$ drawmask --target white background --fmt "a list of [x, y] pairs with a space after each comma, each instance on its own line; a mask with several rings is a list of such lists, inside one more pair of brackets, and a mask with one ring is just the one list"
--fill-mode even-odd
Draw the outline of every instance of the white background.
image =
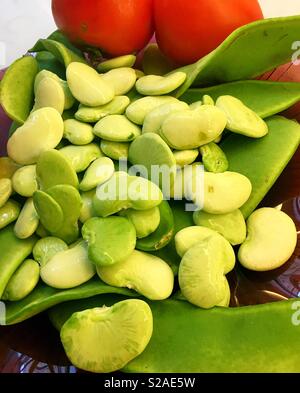
[[[51, 0], [0, 0], [0, 66], [7, 66], [15, 59], [20, 56], [29, 48], [33, 45], [38, 38], [45, 37], [55, 30], [55, 26], [53, 20], [51, 12]], [[269, 17], [300, 14], [300, 0], [260, 0], [265, 16]]]

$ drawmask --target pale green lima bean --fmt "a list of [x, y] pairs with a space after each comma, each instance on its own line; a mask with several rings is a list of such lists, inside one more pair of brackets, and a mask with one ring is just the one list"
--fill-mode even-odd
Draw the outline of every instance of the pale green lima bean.
[[68, 250], [68, 247], [66, 243], [62, 240], [58, 238], [54, 237], [46, 237], [44, 238], [39, 240], [35, 245], [33, 249], [33, 255], [35, 260], [39, 263], [41, 267], [45, 266], [52, 257], [54, 257], [57, 253]]
[[102, 156], [99, 146], [93, 143], [88, 145], [80, 146], [66, 146], [58, 151], [63, 154], [69, 161], [74, 169], [77, 173], [85, 171], [93, 161]]
[[95, 212], [98, 216], [105, 217], [115, 214], [124, 209], [147, 210], [155, 207], [159, 205], [163, 199], [163, 194], [157, 185], [141, 177], [130, 176], [124, 172], [116, 172], [109, 181], [99, 187], [93, 201], [93, 207]]
[[134, 86], [136, 81], [136, 72], [132, 68], [126, 67], [121, 68], [114, 69], [102, 75], [102, 79], [109, 85], [113, 87], [114, 92], [116, 96], [126, 95]]
[[173, 154], [176, 161], [176, 165], [180, 166], [178, 167], [183, 167], [187, 165], [191, 165], [197, 158], [199, 154], [198, 150], [196, 149], [192, 149], [194, 150], [189, 150], [173, 151]]
[[174, 276], [172, 271], [168, 264], [158, 257], [139, 251], [134, 251], [129, 258], [122, 262], [111, 266], [101, 267], [97, 267], [97, 273], [103, 281], [109, 285], [133, 289], [147, 298], [153, 300], [161, 300], [166, 299], [172, 294], [174, 283]]
[[268, 133], [268, 127], [265, 121], [261, 118], [253, 111], [242, 103], [239, 99], [231, 96], [222, 96], [217, 99], [216, 106], [219, 108], [226, 114], [227, 118], [227, 124], [226, 128], [231, 131], [240, 134], [250, 137], [255, 138], [260, 138], [264, 136]]
[[226, 156], [222, 149], [221, 149], [216, 143], [212, 142], [208, 144], [203, 146], [199, 149], [202, 156], [202, 161], [206, 170], [210, 172], [217, 173], [222, 173], [227, 171], [229, 166], [229, 164]]
[[99, 137], [105, 140], [116, 142], [128, 142], [132, 141], [136, 138], [141, 134], [141, 129], [137, 125], [133, 123], [129, 120], [123, 115], [109, 115], [102, 119], [95, 125], [94, 130], [94, 134]]
[[38, 188], [36, 170], [36, 165], [30, 165], [22, 167], [15, 172], [12, 178], [13, 189], [20, 195], [24, 197], [32, 197], [34, 193]]
[[35, 91], [35, 103], [33, 109], [35, 111], [42, 108], [46, 108], [50, 107], [58, 111], [62, 116], [65, 106], [65, 96], [64, 91], [60, 83], [56, 80], [48, 77], [44, 77], [38, 84]]
[[56, 110], [52, 108], [43, 108], [31, 113], [24, 125], [18, 128], [8, 141], [7, 145], [7, 149], [9, 157], [19, 164], [26, 165], [35, 164], [41, 154], [45, 151], [55, 148], [60, 142], [63, 136], [64, 126], [62, 118]]
[[88, 107], [81, 104], [78, 109], [78, 110], [75, 114], [75, 118], [80, 121], [88, 123], [96, 123], [101, 119], [109, 115], [120, 115], [124, 114], [126, 109], [130, 103], [130, 99], [126, 96], [116, 96], [112, 101], [105, 105], [97, 107]]
[[152, 75], [148, 75], [141, 78], [136, 82], [136, 88], [139, 93], [143, 95], [150, 96], [156, 96], [168, 94], [172, 92], [181, 86], [185, 81], [187, 77], [186, 73], [182, 72], [175, 72], [165, 76]]
[[132, 209], [125, 210], [120, 212], [120, 215], [127, 217], [133, 224], [136, 230], [136, 234], [139, 239], [147, 237], [157, 229], [160, 223], [160, 212], [158, 206], [148, 210], [139, 211]]
[[39, 218], [34, 205], [33, 198], [29, 198], [25, 203], [22, 209], [14, 227], [14, 232], [16, 236], [20, 239], [26, 239], [33, 235], [37, 229], [39, 222]]
[[34, 90], [36, 96], [37, 92], [40, 82], [45, 78], [51, 78], [60, 84], [64, 92], [64, 110], [68, 110], [68, 109], [72, 108], [75, 103], [75, 99], [72, 94], [68, 86], [67, 82], [61, 79], [54, 73], [50, 71], [46, 70], [41, 70], [37, 75], [35, 79]]
[[67, 289], [76, 287], [90, 280], [95, 274], [95, 268], [91, 261], [89, 260], [87, 246], [86, 242], [82, 241], [75, 246], [67, 250], [61, 251], [54, 255], [45, 265], [41, 267], [41, 278], [49, 286], [59, 289]]
[[221, 135], [225, 128], [227, 123], [226, 115], [219, 109], [213, 106], [203, 105], [194, 111], [188, 110], [177, 112], [168, 116], [163, 123], [160, 132], [160, 134], [170, 147], [179, 150], [194, 149], [211, 142]]
[[74, 119], [69, 119], [64, 121], [64, 136], [68, 141], [74, 145], [86, 145], [90, 143], [94, 140], [93, 127], [90, 125], [86, 124]]
[[93, 208], [93, 200], [96, 194], [96, 190], [91, 190], [93, 191], [83, 192], [81, 194], [82, 206], [79, 218], [80, 222], [84, 224], [86, 221], [96, 216], [96, 215]]
[[164, 104], [173, 103], [178, 101], [175, 97], [169, 96], [159, 96], [157, 97], [144, 97], [137, 100], [132, 103], [127, 107], [126, 111], [126, 115], [128, 119], [135, 123], [139, 125], [143, 125], [146, 115], [148, 114], [156, 108]]
[[12, 276], [5, 289], [2, 299], [9, 301], [17, 301], [21, 300], [30, 294], [34, 289], [38, 283], [40, 276], [40, 269], [38, 264], [35, 260], [27, 259], [21, 265]]
[[66, 72], [67, 76], [67, 81], [72, 94], [81, 104], [92, 107], [95, 107], [107, 104], [113, 99], [115, 95], [113, 87], [109, 84], [98, 74], [96, 70], [89, 66], [85, 64], [77, 62], [72, 62], [68, 67]]
[[51, 233], [56, 231], [63, 225], [64, 217], [62, 209], [60, 205], [56, 202], [54, 198], [53, 198], [45, 192], [40, 190], [35, 192], [33, 196], [33, 200], [35, 208], [37, 212], [41, 222], [43, 226], [47, 231]]
[[210, 105], [214, 106], [215, 104], [215, 103], [212, 97], [208, 95], [204, 95], [202, 99], [203, 106], [204, 105]]
[[104, 183], [110, 179], [114, 173], [114, 163], [110, 158], [106, 157], [100, 157], [92, 163], [86, 171], [82, 180], [78, 188], [82, 191], [89, 191]]
[[114, 69], [126, 67], [132, 68], [136, 61], [136, 56], [134, 55], [123, 55], [125, 56], [121, 56], [101, 62], [97, 67], [98, 72], [106, 72]]
[[187, 104], [178, 100], [177, 102], [167, 103], [169, 104], [164, 104], [154, 109], [154, 110], [147, 114], [144, 120], [142, 132], [145, 133], [151, 132], [154, 133], [159, 133], [161, 127], [166, 118], [171, 114], [185, 110], [188, 110], [189, 108]]
[[100, 147], [102, 152], [108, 157], [114, 160], [116, 160], [127, 159], [129, 154], [129, 149], [130, 143], [120, 142], [113, 142], [111, 141], [101, 140]]
[[287, 214], [279, 210], [272, 208], [261, 208], [256, 211], [248, 218], [247, 223], [248, 234], [246, 240], [241, 246], [238, 253], [238, 258], [240, 262], [245, 268], [256, 271], [267, 271], [279, 268], [289, 260], [295, 250], [297, 243], [297, 230], [293, 221]]
[[243, 215], [240, 210], [236, 210], [232, 212], [225, 214], [210, 214], [203, 211], [198, 211], [194, 212], [193, 219], [195, 224], [199, 226], [203, 226], [214, 230], [219, 233], [227, 239], [232, 245], [236, 245], [240, 244], [244, 242], [246, 238], [246, 224]]
[[6, 178], [2, 178], [1, 180], [0, 178], [0, 208], [5, 205], [6, 201], [7, 202], [11, 195], [13, 191], [13, 188], [11, 179]]
[[0, 230], [2, 229], [11, 223], [17, 220], [18, 217], [21, 209], [20, 205], [16, 201], [10, 200], [8, 200], [0, 209]]

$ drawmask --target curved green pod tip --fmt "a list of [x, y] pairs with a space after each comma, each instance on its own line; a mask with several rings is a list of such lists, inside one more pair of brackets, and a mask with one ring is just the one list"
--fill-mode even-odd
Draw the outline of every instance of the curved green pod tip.
[[241, 246], [238, 253], [238, 258], [242, 265], [248, 269], [256, 271], [267, 271], [277, 269], [290, 259], [294, 252], [297, 244], [297, 230], [294, 222], [287, 214], [279, 210], [272, 208], [261, 208], [251, 214], [247, 221], [247, 237]]
[[226, 114], [227, 120], [227, 124], [226, 128], [231, 131], [240, 134], [250, 137], [255, 138], [260, 138], [264, 136], [268, 133], [268, 128], [266, 123], [254, 112], [249, 108], [245, 106], [243, 102], [236, 98], [231, 96], [222, 96], [217, 99], [216, 106], [220, 109]]
[[277, 116], [267, 120], [269, 130], [269, 134], [263, 138], [256, 140], [237, 135], [230, 135], [220, 144], [227, 157], [229, 162], [229, 170], [238, 172], [244, 175], [251, 181], [252, 187], [252, 192], [250, 198], [241, 209], [245, 219], [249, 216], [263, 199], [284, 169], [294, 154], [300, 143], [300, 127], [297, 122], [286, 119], [282, 117]]
[[19, 203], [13, 200], [9, 199], [0, 209], [0, 229], [2, 229], [9, 225], [11, 223], [15, 221], [16, 221], [19, 216], [21, 209], [21, 207]]
[[102, 266], [97, 267], [97, 272], [101, 279], [108, 284], [118, 287], [123, 287], [133, 289], [147, 298], [154, 300], [163, 300], [168, 298], [172, 294], [174, 283], [174, 276], [172, 270], [166, 262], [156, 256], [134, 250], [129, 257], [121, 262], [110, 266]]
[[67, 244], [62, 240], [58, 238], [52, 237], [45, 237], [45, 238], [38, 240], [33, 249], [33, 254], [34, 258], [39, 264], [42, 267], [48, 263], [48, 261], [58, 253], [62, 251], [66, 251], [68, 248]]
[[229, 166], [229, 164], [227, 158], [225, 154], [222, 150], [216, 143], [212, 142], [208, 144], [207, 145], [201, 146], [199, 150], [202, 156], [202, 161], [204, 166], [207, 171], [215, 173], [222, 173], [227, 171]]
[[182, 111], [171, 114], [166, 118], [161, 127], [160, 134], [170, 147], [179, 150], [194, 149], [211, 142], [221, 135], [225, 128], [227, 123], [227, 119], [223, 111], [216, 107], [209, 105], [201, 105], [198, 109], [193, 111], [189, 110]]
[[38, 72], [38, 64], [35, 58], [30, 56], [26, 56], [14, 62], [7, 70], [1, 82], [0, 101], [2, 107], [10, 118], [20, 124], [23, 124], [27, 119], [32, 108], [34, 95], [33, 88], [34, 80]]
[[115, 95], [113, 87], [108, 83], [98, 74], [96, 70], [89, 66], [85, 64], [77, 62], [73, 62], [68, 65], [66, 73], [68, 84], [73, 96], [82, 104], [88, 106], [95, 107], [103, 105], [109, 103], [113, 99]]
[[128, 159], [129, 149], [130, 143], [118, 142], [116, 142], [101, 140], [100, 147], [102, 152], [108, 157], [114, 160]]
[[143, 97], [136, 100], [129, 105], [126, 110], [126, 115], [128, 119], [135, 123], [139, 125], [143, 125], [146, 115], [156, 108], [164, 104], [173, 103], [179, 101], [177, 99], [171, 96], [159, 96], [157, 97]]
[[158, 96], [168, 94], [172, 92], [181, 86], [185, 81], [187, 77], [186, 73], [182, 72], [174, 72], [166, 76], [148, 75], [140, 78], [136, 83], [136, 88], [139, 93], [146, 96]]
[[174, 218], [172, 210], [168, 202], [163, 200], [159, 206], [158, 206], [160, 218], [159, 224], [156, 230], [148, 236], [144, 238], [137, 240], [136, 248], [139, 250], [148, 252], [160, 250], [168, 245], [172, 239], [174, 232]]
[[138, 137], [141, 133], [141, 129], [137, 125], [133, 123], [129, 120], [123, 115], [109, 115], [100, 120], [94, 127], [94, 134], [99, 137], [105, 140], [116, 142], [128, 142], [132, 141]]
[[40, 271], [41, 278], [44, 282], [51, 287], [59, 289], [70, 289], [79, 286], [88, 281], [95, 275], [96, 271], [94, 266], [88, 256], [88, 247], [85, 241], [80, 241], [79, 243], [67, 250], [63, 250], [56, 253], [41, 267], [41, 273]]
[[78, 179], [76, 173], [68, 159], [62, 153], [58, 151], [53, 149], [45, 152], [41, 154], [39, 158], [37, 163], [36, 170], [37, 178], [39, 186], [42, 190], [46, 190], [54, 186], [62, 184], [70, 185], [76, 188], [78, 187]]
[[103, 80], [110, 86], [112, 87], [116, 96], [121, 96], [127, 94], [134, 86], [137, 78], [135, 70], [131, 68], [127, 67], [121, 67], [123, 68], [118, 68], [111, 70], [106, 73], [101, 75]]
[[91, 163], [86, 171], [82, 180], [78, 188], [82, 191], [89, 191], [104, 183], [110, 179], [113, 175], [115, 171], [113, 162], [110, 158], [106, 157], [101, 157]]
[[137, 239], [141, 239], [146, 237], [150, 235], [151, 233], [155, 232], [158, 227], [160, 223], [160, 212], [158, 207], [156, 207], [147, 210], [139, 211], [132, 209], [125, 210], [120, 212], [119, 214], [124, 217], [128, 218], [133, 224], [136, 230], [136, 235]]
[[145, 49], [142, 62], [142, 67], [145, 74], [150, 75], [157, 75], [162, 76], [170, 72], [174, 67], [166, 56], [165, 57], [158, 47], [157, 43], [150, 43]]
[[167, 144], [159, 135], [152, 133], [146, 133], [137, 138], [130, 146], [129, 151], [129, 161], [138, 168], [141, 166], [144, 172], [143, 175], [158, 185], [163, 189], [163, 193], [167, 195], [174, 182], [176, 174], [176, 161], [171, 150]]
[[73, 364], [87, 371], [102, 373], [117, 371], [133, 359], [140, 355], [144, 350], [148, 344], [151, 338], [153, 329], [153, 320], [151, 310], [148, 304], [141, 300], [130, 299], [119, 302], [111, 307], [96, 308], [73, 314], [71, 318], [65, 323], [60, 332], [62, 342], [67, 355]]
[[223, 214], [210, 214], [203, 211], [195, 211], [193, 217], [195, 225], [202, 226], [212, 229], [219, 233], [223, 236], [233, 245], [237, 245], [245, 242], [247, 230], [245, 220], [240, 210], [236, 210], [231, 213]]
[[76, 145], [86, 145], [91, 143], [94, 139], [93, 128], [89, 125], [81, 122], [74, 119], [68, 119], [64, 121], [64, 138], [66, 138], [71, 144]]
[[43, 108], [32, 112], [26, 121], [23, 126], [19, 127], [13, 135], [8, 139], [7, 147], [8, 155], [16, 162], [22, 165], [26, 165], [35, 164], [42, 153], [50, 149], [54, 149], [60, 142], [63, 136], [63, 121], [59, 113], [54, 108]]
[[36, 231], [39, 224], [39, 217], [36, 210], [34, 205], [33, 198], [29, 198], [25, 203], [14, 226], [14, 231], [16, 236], [21, 239], [26, 239], [33, 235]]
[[126, 67], [132, 68], [136, 61], [136, 56], [134, 55], [123, 55], [125, 56], [121, 56], [106, 60], [100, 63], [97, 67], [98, 72], [103, 73], [114, 69]]
[[136, 242], [136, 231], [134, 226], [131, 221], [123, 217], [111, 217], [107, 218], [92, 218], [85, 223], [82, 229], [83, 238], [88, 242], [88, 253], [89, 257], [97, 267], [114, 265], [123, 261], [131, 255], [135, 248]]
[[97, 159], [102, 156], [102, 154], [98, 145], [93, 143], [87, 145], [81, 146], [75, 146], [71, 145], [61, 148], [59, 151], [71, 164], [75, 172], [79, 173], [84, 171], [88, 168], [91, 163]]
[[262, 118], [266, 118], [282, 112], [297, 103], [300, 99], [300, 83], [292, 82], [278, 82], [251, 80], [247, 80], [243, 81], [238, 81], [205, 88], [196, 88], [190, 89], [180, 98], [184, 101], [190, 103], [201, 98], [205, 94], [209, 94], [216, 101], [220, 96], [229, 95], [237, 98], [243, 102], [248, 107]]
[[32, 197], [35, 191], [39, 190], [38, 189], [36, 170], [36, 165], [28, 165], [23, 167], [22, 167], [15, 172], [12, 178], [12, 182], [14, 191], [18, 193], [20, 195], [24, 197]]
[[[202, 59], [195, 63], [175, 70], [175, 72], [179, 71], [187, 73], [187, 78], [184, 84], [175, 94], [180, 97], [191, 85], [200, 86], [216, 85], [221, 83], [254, 78], [283, 64], [291, 62], [291, 45], [298, 40], [298, 32], [300, 25], [300, 16], [293, 16], [291, 17], [277, 18], [261, 20], [251, 23], [240, 28], [233, 32], [218, 48]], [[287, 35], [282, 35], [283, 29]], [[238, 55], [243, 52], [243, 56]]]
[[0, 299], [10, 279], [16, 270], [27, 257], [31, 254], [33, 247], [37, 240], [34, 236], [28, 239], [24, 240], [18, 239], [15, 235], [13, 230], [13, 226], [9, 226], [0, 231], [0, 242], [1, 246], [0, 261]]
[[0, 178], [0, 208], [3, 207], [10, 197], [13, 191], [12, 182], [9, 178]]
[[53, 54], [57, 60], [61, 63], [67, 68], [70, 63], [75, 62], [80, 62], [85, 64], [86, 62], [83, 56], [78, 50], [72, 50], [70, 45], [66, 46], [65, 43], [60, 42], [53, 39], [49, 38], [47, 39], [40, 39], [37, 43], [31, 50], [33, 52], [47, 51]]
[[34, 289], [38, 283], [40, 276], [40, 271], [39, 264], [35, 261], [31, 259], [26, 259], [21, 265], [15, 272], [9, 281], [5, 289], [2, 299], [10, 301], [19, 301], [23, 299], [31, 293]]
[[47, 193], [43, 191], [38, 191], [34, 193], [33, 198], [34, 205], [40, 220], [45, 229], [50, 232], [54, 232], [58, 230], [63, 225], [64, 219], [63, 211], [61, 207], [54, 198], [53, 198]]
[[125, 96], [115, 96], [111, 102], [102, 106], [96, 107], [90, 107], [80, 104], [78, 110], [75, 114], [75, 118], [80, 121], [90, 123], [95, 123], [107, 116], [112, 115], [123, 115], [130, 102], [129, 97]]

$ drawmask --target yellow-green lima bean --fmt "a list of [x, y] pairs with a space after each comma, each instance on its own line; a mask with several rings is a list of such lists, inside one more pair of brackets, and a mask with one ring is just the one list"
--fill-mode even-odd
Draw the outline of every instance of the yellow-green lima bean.
[[102, 106], [96, 107], [91, 107], [85, 106], [81, 104], [75, 114], [75, 118], [80, 121], [88, 123], [93, 123], [97, 122], [104, 117], [110, 115], [123, 115], [130, 103], [130, 99], [126, 96], [117, 96], [110, 102]]
[[74, 145], [86, 145], [90, 143], [94, 140], [93, 127], [90, 125], [81, 122], [74, 119], [69, 119], [64, 121], [64, 136], [68, 141]]
[[247, 220], [247, 238], [241, 246], [239, 250], [238, 257], [241, 264], [248, 269], [256, 271], [269, 271], [281, 267], [292, 255], [295, 249], [297, 242], [297, 230], [293, 221], [287, 214], [279, 210], [272, 208], [262, 208], [255, 211]]
[[107, 60], [102, 62], [97, 66], [97, 70], [100, 72], [104, 72], [111, 71], [111, 70], [125, 67], [133, 67], [134, 64], [136, 60], [136, 56], [134, 55], [125, 55], [123, 56], [115, 57], [115, 58]]
[[12, 178], [12, 182], [14, 191], [18, 193], [20, 195], [24, 197], [32, 197], [34, 193], [38, 188], [36, 172], [36, 165], [30, 165], [22, 167], [16, 171]]
[[182, 72], [175, 72], [165, 76], [161, 76], [149, 75], [142, 77], [138, 80], [136, 84], [136, 88], [139, 93], [143, 95], [152, 96], [158, 96], [171, 93], [182, 85], [185, 81], [187, 77], [186, 73]]
[[141, 129], [135, 124], [129, 120], [123, 115], [109, 115], [102, 119], [95, 125], [94, 130], [94, 134], [99, 137], [105, 140], [116, 142], [128, 142], [132, 141], [141, 134]]
[[8, 141], [7, 146], [8, 156], [21, 165], [28, 165], [36, 163], [41, 153], [54, 148], [59, 144], [63, 136], [64, 127], [62, 118], [56, 110], [52, 108], [43, 108], [34, 112], [29, 116], [24, 125], [18, 128]]
[[136, 73], [132, 68], [125, 67], [121, 68], [114, 69], [106, 73], [101, 75], [103, 80], [110, 86], [112, 87], [116, 96], [121, 96], [127, 94], [134, 86], [137, 78]]
[[34, 111], [39, 109], [44, 108], [50, 107], [56, 109], [62, 116], [65, 106], [65, 98], [64, 91], [60, 83], [56, 80], [48, 77], [44, 77], [38, 84], [35, 93], [35, 104], [33, 110]]
[[16, 221], [20, 213], [21, 209], [21, 207], [19, 203], [13, 200], [9, 199], [0, 209], [0, 230], [4, 228], [14, 221]]
[[16, 236], [20, 239], [26, 239], [33, 235], [36, 231], [39, 224], [39, 219], [38, 215], [34, 206], [33, 198], [28, 198], [21, 211], [16, 223], [14, 227], [14, 232]]
[[111, 178], [114, 173], [114, 163], [110, 158], [106, 157], [100, 157], [93, 162], [88, 168], [85, 173], [83, 179], [79, 185], [79, 189], [82, 191], [89, 191], [104, 183]]
[[91, 279], [95, 274], [95, 268], [93, 264], [89, 259], [88, 254], [88, 250], [86, 242], [82, 241], [75, 246], [57, 253], [44, 264], [41, 268], [41, 279], [48, 285], [55, 288], [62, 289], [72, 288], [80, 285]]
[[102, 156], [99, 145], [92, 143], [87, 145], [81, 146], [72, 146], [74, 145], [66, 146], [58, 151], [63, 154], [69, 161], [74, 169], [77, 173], [85, 171], [93, 161]]
[[127, 159], [129, 154], [129, 149], [130, 143], [120, 142], [113, 142], [111, 141], [101, 140], [100, 147], [102, 152], [108, 157], [114, 160], [116, 160]]
[[58, 238], [54, 237], [46, 237], [37, 241], [33, 249], [33, 254], [34, 258], [39, 264], [42, 267], [47, 264], [48, 261], [58, 253], [62, 251], [66, 251], [68, 248], [67, 244], [62, 240]]
[[148, 210], [139, 211], [132, 209], [125, 210], [120, 212], [120, 215], [127, 217], [133, 224], [136, 230], [136, 234], [138, 239], [144, 238], [148, 236], [155, 231], [158, 227], [160, 223], [160, 212], [158, 206]]
[[6, 201], [7, 202], [11, 195], [13, 191], [12, 182], [10, 179], [6, 178], [2, 178], [1, 180], [0, 178], [0, 208], [5, 205]]

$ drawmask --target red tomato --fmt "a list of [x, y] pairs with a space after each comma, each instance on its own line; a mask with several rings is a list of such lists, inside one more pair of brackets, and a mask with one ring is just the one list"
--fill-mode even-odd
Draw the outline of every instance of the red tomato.
[[153, 0], [52, 0], [52, 10], [55, 21], [59, 29], [75, 43], [100, 48], [107, 54], [114, 56], [124, 55], [136, 52], [142, 49], [149, 41], [154, 31], [153, 10]]
[[259, 4], [257, 0], [154, 0], [154, 14], [157, 40], [161, 50], [168, 57], [180, 64], [186, 64], [193, 63], [213, 50], [231, 33], [237, 28], [256, 20], [264, 18]]

